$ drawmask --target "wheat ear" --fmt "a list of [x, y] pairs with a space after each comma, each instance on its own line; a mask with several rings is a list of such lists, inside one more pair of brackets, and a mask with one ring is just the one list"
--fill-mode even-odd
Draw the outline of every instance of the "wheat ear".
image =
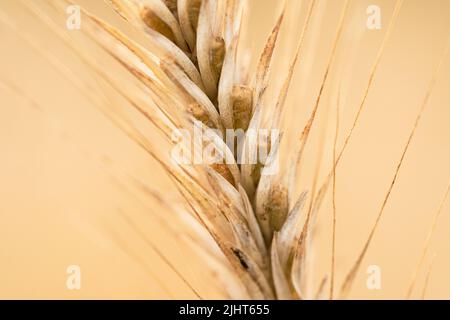
[[[300, 59], [304, 40], [313, 12], [315, 1], [310, 2], [300, 40], [280, 93], [278, 101], [272, 105], [265, 103], [265, 93], [268, 86], [275, 48], [284, 18], [286, 4], [265, 44], [253, 78], [244, 65], [239, 65], [238, 52], [245, 1], [237, 0], [182, 0], [174, 1], [148, 0], [144, 1], [124, 0], [109, 0], [109, 4], [128, 22], [145, 33], [151, 44], [151, 48], [145, 48], [127, 38], [116, 28], [86, 12], [90, 20], [86, 32], [110, 54], [128, 69], [151, 90], [166, 118], [163, 122], [174, 128], [189, 128], [194, 121], [200, 121], [202, 132], [212, 127], [223, 133], [227, 129], [242, 129], [245, 133], [244, 141], [240, 147], [242, 157], [257, 157], [257, 164], [248, 164], [245, 158], [239, 159], [236, 150], [230, 150], [219, 136], [212, 138], [218, 150], [223, 150], [235, 160], [230, 163], [219, 163], [212, 165], [183, 166], [169, 161], [155, 152], [153, 154], [173, 179], [182, 194], [190, 200], [192, 213], [211, 234], [244, 284], [250, 298], [274, 298], [287, 299], [303, 297], [298, 270], [302, 258], [296, 254], [297, 230], [306, 196], [304, 192], [291, 206], [292, 190], [287, 187], [287, 175], [270, 176], [265, 174], [271, 158], [264, 160], [255, 155], [251, 139], [247, 132], [263, 128], [262, 117], [264, 113], [274, 115], [266, 128], [278, 128], [283, 108], [292, 78], [294, 68]], [[151, 77], [137, 66], [138, 61], [152, 71]], [[270, 150], [272, 146], [267, 144], [270, 154], [277, 155], [278, 150]], [[120, 44], [121, 50], [111, 44], [113, 39]], [[158, 126], [168, 137], [170, 132], [162, 126]], [[203, 150], [193, 150], [197, 154]], [[242, 160], [240, 166], [236, 160]]]

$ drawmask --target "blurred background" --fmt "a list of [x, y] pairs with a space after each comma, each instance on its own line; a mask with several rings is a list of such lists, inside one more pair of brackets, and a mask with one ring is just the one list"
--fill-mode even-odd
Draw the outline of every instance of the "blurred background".
[[[70, 46], [27, 8], [26, 1], [0, 0], [0, 271], [0, 298], [88, 298], [180, 299], [197, 298], [184, 279], [204, 298], [226, 298], [217, 270], [205, 262], [198, 250], [179, 240], [180, 235], [192, 233], [185, 223], [158, 201], [158, 194], [175, 205], [183, 201], [160, 166], [102, 114], [96, 104], [107, 102], [137, 124], [158, 145], [158, 137], [131, 108], [125, 108], [116, 93], [99, 81], [89, 65], [84, 64]], [[446, 0], [407, 0], [404, 4], [383, 55], [360, 120], [337, 172], [337, 230], [336, 283], [339, 287], [363, 246], [377, 215], [437, 64], [441, 58], [450, 33], [450, 2]], [[447, 57], [402, 167], [383, 216], [350, 295], [354, 299], [404, 299], [414, 269], [419, 259], [432, 221], [450, 181], [450, 57]], [[372, 65], [389, 24], [395, 0], [351, 0], [343, 35], [307, 149], [298, 184], [298, 190], [310, 189], [317, 169], [319, 186], [330, 170], [335, 127], [337, 91], [341, 89], [339, 151], [351, 126], [366, 87]], [[296, 70], [284, 120], [289, 145], [298, 138], [311, 111], [328, 61], [344, 1], [318, 0], [302, 58]], [[425, 297], [429, 299], [450, 299], [450, 203], [445, 203], [425, 262], [419, 273], [414, 298], [420, 298], [429, 264], [434, 260]], [[34, 5], [70, 35], [73, 46], [86, 53], [104, 70], [129, 90], [139, 90], [133, 77], [84, 36], [81, 29], [68, 32], [65, 27], [67, 15], [56, 6], [57, 0], [35, 0]], [[243, 48], [251, 53], [252, 68], [281, 9], [281, 0], [248, 0], [248, 9], [245, 15]], [[299, 39], [308, 1], [287, 0], [288, 10], [276, 56], [268, 99], [274, 99]], [[316, 287], [330, 268], [332, 196], [328, 193], [316, 224], [312, 283]], [[101, 0], [77, 0], [77, 4], [115, 25], [139, 42], [145, 43], [145, 37], [135, 32]], [[369, 30], [366, 26], [368, 5], [378, 5], [381, 10], [381, 30]], [[371, 265], [380, 266], [382, 286], [380, 290], [368, 290], [366, 269]], [[81, 290], [67, 290], [68, 265], [78, 265], [81, 269]], [[60, 71], [65, 68], [99, 99], [90, 99]], [[53, 65], [45, 56], [55, 56]]]

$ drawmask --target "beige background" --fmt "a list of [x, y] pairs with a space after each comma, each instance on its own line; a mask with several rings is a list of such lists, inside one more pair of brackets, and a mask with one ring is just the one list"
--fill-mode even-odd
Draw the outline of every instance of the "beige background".
[[[160, 192], [176, 203], [180, 198], [160, 167], [106, 118], [86, 96], [43, 57], [42, 52], [54, 54], [92, 91], [116, 108], [121, 102], [113, 92], [109, 92], [56, 34], [26, 10], [21, 1], [0, 0], [0, 50], [0, 240], [0, 298], [195, 298], [192, 292], [148, 243], [153, 243], [189, 281], [204, 298], [224, 298], [216, 273], [175, 236], [187, 228], [137, 186], [136, 181]], [[337, 233], [337, 285], [341, 283], [361, 248], [374, 221], [417, 113], [434, 69], [442, 54], [450, 29], [450, 2], [446, 0], [407, 0], [386, 49], [358, 127], [338, 170], [337, 183], [338, 228]], [[450, 181], [450, 57], [448, 57], [406, 158], [398, 180], [351, 294], [351, 298], [403, 298], [413, 270], [419, 258], [432, 218]], [[394, 4], [393, 0], [352, 0], [344, 35], [308, 149], [298, 189], [311, 188], [313, 173], [318, 163], [318, 146], [325, 140], [320, 179], [324, 178], [330, 167], [335, 111], [335, 96], [338, 85], [342, 86], [340, 146], [349, 129], [367, 81], [369, 71], [389, 22]], [[313, 105], [331, 48], [343, 2], [334, 0], [321, 0], [313, 19], [313, 27], [307, 38], [304, 59], [296, 70], [293, 90], [288, 100], [290, 117], [286, 120], [289, 136], [295, 139], [301, 131]], [[450, 299], [450, 204], [446, 203], [424, 266], [421, 270], [415, 297], [419, 297], [432, 255], [436, 253], [426, 298]], [[259, 53], [280, 9], [280, 2], [275, 0], [249, 0], [249, 10], [245, 21], [246, 45], [255, 55]], [[289, 10], [272, 78], [274, 96], [298, 38], [305, 11], [299, 0], [288, 0]], [[314, 284], [329, 270], [331, 214], [330, 195], [319, 215], [315, 243]], [[125, 87], [136, 90], [129, 75], [77, 31], [72, 31], [72, 41], [80, 50], [84, 50]], [[100, 1], [79, 0], [89, 9], [133, 34], [131, 30]], [[365, 29], [366, 9], [369, 4], [378, 4], [382, 11], [382, 30], [372, 31]], [[73, 263], [82, 268], [82, 290], [72, 291], [66, 289], [66, 267]], [[373, 264], [381, 266], [383, 290], [371, 291], [366, 288], [366, 268]], [[57, 14], [49, 1], [36, 0], [37, 5], [65, 29], [64, 13]], [[127, 111], [126, 116], [135, 120], [148, 135], [154, 134], [137, 114]], [[144, 234], [144, 239], [124, 218], [126, 214]], [[42, 49], [40, 53], [25, 39], [31, 39]], [[6, 19], [15, 25], [16, 31], [4, 23]]]

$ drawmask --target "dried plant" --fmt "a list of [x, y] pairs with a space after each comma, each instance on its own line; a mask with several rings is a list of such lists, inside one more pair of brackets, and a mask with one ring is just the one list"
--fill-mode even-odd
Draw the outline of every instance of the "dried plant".
[[[264, 174], [274, 158], [258, 159], [250, 134], [246, 134], [241, 144], [231, 150], [219, 133], [210, 139], [218, 152], [224, 152], [232, 161], [210, 164], [183, 165], [173, 161], [168, 153], [158, 148], [128, 120], [118, 115], [94, 94], [84, 87], [60, 60], [34, 42], [34, 47], [53, 63], [91, 99], [97, 102], [103, 112], [133, 140], [158, 161], [173, 181], [188, 206], [184, 212], [163, 199], [159, 199], [167, 210], [183, 216], [187, 214], [207, 230], [225, 257], [225, 262], [215, 250], [208, 252], [203, 239], [191, 239], [197, 247], [206, 250], [205, 258], [224, 274], [226, 288], [232, 298], [270, 299], [311, 299], [321, 297], [329, 284], [330, 298], [348, 293], [383, 211], [424, 108], [422, 107], [370, 236], [344, 283], [339, 294], [334, 292], [336, 202], [335, 204], [336, 168], [352, 135], [364, 106], [386, 44], [397, 19], [403, 1], [397, 1], [389, 27], [375, 60], [352, 127], [340, 152], [336, 151], [337, 139], [333, 151], [334, 165], [324, 184], [317, 190], [313, 184], [307, 206], [307, 191], [297, 195], [294, 188], [298, 172], [334, 61], [348, 14], [349, 0], [344, 3], [319, 91], [314, 93], [315, 103], [296, 146], [277, 174]], [[37, 5], [26, 3], [27, 9], [53, 29], [103, 81], [116, 90], [161, 133], [168, 148], [174, 145], [173, 132], [182, 129], [195, 131], [194, 123], [201, 123], [200, 130], [217, 129], [224, 137], [227, 129], [242, 130], [278, 129], [282, 131], [282, 116], [296, 64], [301, 63], [305, 39], [316, 8], [316, 0], [308, 1], [305, 18], [295, 53], [283, 82], [276, 101], [268, 101], [267, 94], [275, 52], [288, 3], [284, 6], [258, 60], [255, 73], [251, 74], [240, 49], [242, 18], [246, 11], [246, 0], [106, 0], [112, 9], [146, 37], [145, 45], [139, 44], [116, 27], [84, 9], [83, 34], [99, 46], [129, 72], [143, 87], [142, 95], [131, 96], [82, 50], [72, 43], [65, 30], [59, 30]], [[311, 251], [311, 235], [315, 218], [331, 181], [333, 188], [333, 251], [330, 282], [324, 277], [318, 292], [310, 293], [306, 262]], [[62, 12], [70, 2], [60, 1], [51, 5], [58, 12]], [[275, 158], [281, 150], [272, 150], [274, 146], [269, 143], [265, 146]], [[203, 154], [205, 144], [193, 149], [193, 154]], [[257, 163], [249, 163], [245, 157], [257, 157]], [[2, 15], [2, 22], [15, 26], [12, 22]], [[200, 299], [199, 294], [190, 286]]]

